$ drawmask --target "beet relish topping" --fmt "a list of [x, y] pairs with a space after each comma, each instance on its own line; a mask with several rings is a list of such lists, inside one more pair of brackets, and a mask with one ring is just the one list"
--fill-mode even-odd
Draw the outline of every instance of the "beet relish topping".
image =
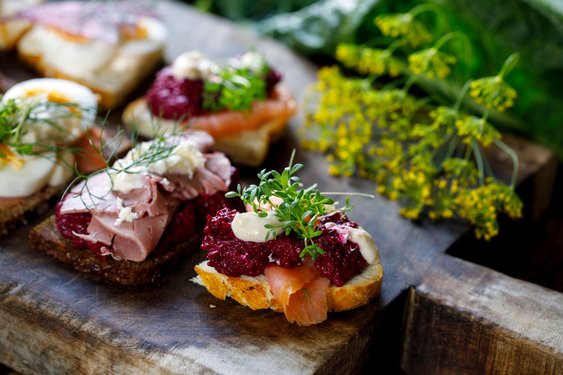
[[[213, 82], [213, 85], [220, 87], [223, 82], [228, 79], [229, 73], [224, 73], [228, 68], [223, 70], [223, 74], [210, 72], [208, 68], [204, 72], [200, 72], [191, 77], [180, 77], [174, 73], [173, 65], [166, 67], [159, 72], [146, 95], [146, 100], [151, 113], [155, 116], [169, 120], [186, 120], [193, 116], [198, 116], [213, 111], [233, 108], [228, 106], [224, 108], [224, 103], [219, 104], [222, 98], [222, 90], [218, 89], [211, 93], [205, 91], [206, 83]], [[232, 71], [242, 75], [243, 81], [248, 78], [247, 86], [251, 86], [254, 78], [262, 82], [260, 95], [243, 84], [235, 95], [249, 95], [253, 93], [263, 99], [270, 97], [275, 87], [282, 79], [282, 75], [277, 71], [273, 69], [266, 64], [260, 72], [254, 71], [252, 67], [232, 67]], [[238, 84], [235, 79], [235, 83], [227, 82], [226, 86], [232, 87]], [[234, 91], [230, 91], [228, 96], [232, 98]], [[235, 110], [242, 110], [251, 108], [235, 108]], [[244, 54], [238, 57], [243, 59]], [[236, 101], [233, 105], [237, 105]]]
[[[237, 203], [232, 200], [227, 200], [224, 196], [224, 192], [220, 192], [210, 195], [202, 195], [195, 199], [183, 202], [175, 212], [159, 243], [158, 248], [168, 248], [187, 241], [194, 237], [202, 228], [204, 224], [199, 218], [213, 215], [219, 210], [223, 208], [230, 208]], [[60, 214], [61, 201], [56, 206], [55, 214], [57, 227], [62, 235], [73, 242], [74, 246], [81, 248], [86, 248], [96, 255], [101, 255], [101, 244], [89, 242], [75, 235], [78, 234], [87, 234], [87, 229], [92, 217], [89, 213]]]
[[199, 115], [203, 113], [202, 106], [203, 80], [180, 79], [174, 78], [171, 67], [166, 67], [158, 73], [155, 80], [146, 95], [146, 100], [151, 111], [155, 116], [170, 120], [181, 119]]
[[[224, 208], [208, 219], [207, 225], [204, 231], [205, 236], [202, 243], [202, 249], [207, 251], [207, 257], [209, 264], [219, 272], [232, 277], [244, 275], [251, 276], [261, 275], [269, 264], [275, 264], [289, 268], [299, 266], [304, 259], [299, 256], [304, 246], [302, 240], [294, 236], [279, 235], [276, 239], [263, 242], [249, 242], [238, 239], [232, 231], [231, 224], [237, 212], [236, 210]], [[356, 223], [349, 221], [345, 214], [336, 212], [321, 219], [319, 228], [323, 233], [314, 240], [326, 252], [316, 257], [314, 263], [315, 267], [336, 286], [341, 286], [364, 269], [368, 264], [361, 254], [358, 245], [351, 241], [343, 242], [336, 231], [326, 228], [325, 224], [329, 222], [355, 228], [359, 227]]]

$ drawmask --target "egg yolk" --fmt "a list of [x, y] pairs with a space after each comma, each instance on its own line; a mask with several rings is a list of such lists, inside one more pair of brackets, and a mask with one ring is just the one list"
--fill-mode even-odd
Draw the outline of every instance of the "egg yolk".
[[17, 155], [17, 154], [10, 150], [8, 146], [0, 144], [0, 167], [11, 164], [13, 168], [17, 170], [22, 168], [24, 164], [24, 160]]

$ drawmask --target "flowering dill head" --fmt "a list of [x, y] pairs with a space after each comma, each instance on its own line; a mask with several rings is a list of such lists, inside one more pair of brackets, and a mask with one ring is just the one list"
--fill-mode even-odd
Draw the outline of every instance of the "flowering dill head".
[[487, 77], [475, 80], [470, 85], [470, 95], [477, 103], [489, 108], [502, 112], [514, 105], [514, 102], [517, 97], [517, 91], [504, 80], [502, 76], [496, 76], [492, 77]]
[[474, 116], [466, 115], [456, 120], [455, 124], [459, 136], [465, 144], [471, 144], [474, 140], [485, 147], [486, 147], [495, 141], [501, 139], [501, 134], [489, 123], [485, 119], [476, 117]]
[[455, 201], [459, 208], [458, 211], [460, 217], [470, 222], [475, 228], [475, 234], [477, 238], [481, 238], [488, 240], [497, 235], [499, 230], [497, 218], [499, 213], [504, 212], [511, 218], [517, 218], [522, 216], [522, 202], [512, 188], [492, 178], [488, 178], [486, 184], [472, 189], [462, 189]]
[[439, 50], [436, 48], [427, 48], [411, 54], [408, 56], [409, 68], [415, 74], [424, 75], [431, 79], [437, 78], [442, 79], [446, 77], [450, 74], [451, 70], [450, 66], [454, 64], [457, 60], [454, 56]]
[[439, 106], [429, 112], [429, 118], [433, 121], [430, 125], [433, 129], [438, 130], [443, 128], [448, 129], [452, 128], [459, 116], [458, 112], [454, 109], [449, 107], [443, 106]]
[[[522, 203], [513, 191], [514, 182], [509, 186], [492, 178], [493, 174], [482, 150], [494, 143], [510, 155], [514, 163], [513, 182], [517, 175], [517, 155], [500, 140], [500, 133], [486, 120], [488, 112], [481, 118], [464, 113], [463, 100], [468, 93], [483, 103], [487, 101], [490, 108], [509, 107], [513, 102], [498, 99], [494, 91], [498, 88], [485, 79], [467, 83], [461, 91], [457, 102], [451, 108], [445, 105], [437, 106], [428, 98], [418, 99], [408, 93], [412, 80], [402, 83], [397, 80], [377, 90], [372, 77], [358, 78], [344, 77], [337, 68], [322, 68], [309, 97], [314, 104], [305, 118], [303, 145], [309, 149], [324, 152], [330, 165], [329, 174], [341, 176], [358, 176], [375, 181], [377, 192], [401, 205], [400, 214], [414, 221], [425, 215], [434, 220], [458, 218], [474, 224], [476, 237], [489, 239], [498, 233], [497, 216], [502, 213], [514, 218], [521, 216]], [[421, 24], [414, 21], [412, 16], [428, 9], [421, 6], [416, 13], [377, 17], [376, 23], [384, 35], [401, 37], [384, 50], [349, 44], [338, 45], [336, 57], [345, 66], [356, 70], [363, 75], [386, 75], [414, 74], [442, 80], [449, 75], [457, 58], [439, 50], [446, 42], [460, 37], [459, 33], [450, 33], [443, 36], [431, 47], [408, 55], [409, 68], [394, 51], [401, 46], [403, 53], [407, 44], [416, 44], [429, 40], [430, 34], [424, 31], [412, 34]], [[515, 63], [515, 58], [510, 58], [498, 75], [503, 78]], [[503, 93], [508, 99], [516, 97], [505, 87]]]
[[432, 40], [432, 36], [427, 29], [422, 23], [415, 19], [413, 15], [409, 13], [397, 14], [381, 15], [376, 17], [374, 23], [381, 31], [383, 35], [395, 38], [399, 37], [403, 37], [408, 44], [412, 47], [416, 47]]
[[469, 160], [460, 158], [453, 157], [447, 159], [443, 162], [441, 167], [445, 177], [450, 180], [457, 182], [456, 187], [467, 187], [475, 185], [477, 183], [479, 172], [474, 163]]
[[377, 49], [365, 47], [361, 47], [351, 44], [340, 44], [337, 48], [335, 57], [347, 67], [356, 69], [361, 74], [371, 74], [380, 75], [387, 74], [392, 77], [400, 75], [403, 71], [403, 65], [397, 58], [393, 57], [391, 49]]

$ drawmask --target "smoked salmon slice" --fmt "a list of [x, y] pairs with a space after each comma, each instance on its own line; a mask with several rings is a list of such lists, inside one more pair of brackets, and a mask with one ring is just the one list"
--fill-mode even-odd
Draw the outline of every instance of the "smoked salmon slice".
[[122, 137], [112, 130], [105, 130], [98, 126], [92, 125], [87, 130], [85, 134], [71, 145], [77, 150], [75, 156], [77, 168], [82, 174], [88, 174], [107, 167], [107, 162], [112, 160], [124, 153], [131, 148], [131, 142]]
[[101, 153], [102, 141], [102, 129], [96, 126], [90, 126], [83, 136], [78, 139], [72, 146], [78, 149], [75, 155], [77, 168], [82, 174], [87, 174], [106, 167], [106, 163]]
[[254, 102], [251, 109], [247, 111], [231, 111], [229, 110], [216, 113], [209, 113], [199, 116], [195, 116], [189, 119], [184, 125], [187, 128], [204, 131], [215, 137], [220, 137], [230, 135], [234, 135], [246, 130], [253, 130], [273, 120], [279, 121], [285, 123], [297, 112], [297, 104], [291, 93], [283, 87], [277, 86], [267, 100]]
[[291, 295], [289, 303], [285, 308], [284, 312], [286, 317], [289, 322], [294, 322], [301, 326], [306, 326], [323, 322], [327, 319], [328, 307], [328, 300], [327, 295], [330, 282], [326, 277], [317, 277], [304, 285], [302, 289]]
[[288, 320], [302, 326], [320, 323], [327, 318], [328, 305], [327, 298], [329, 284], [329, 280], [322, 276], [319, 273], [311, 262], [305, 262], [301, 265], [294, 268], [287, 268], [276, 265], [268, 266], [265, 270], [265, 274], [271, 291], [274, 298], [282, 307], [285, 315]]

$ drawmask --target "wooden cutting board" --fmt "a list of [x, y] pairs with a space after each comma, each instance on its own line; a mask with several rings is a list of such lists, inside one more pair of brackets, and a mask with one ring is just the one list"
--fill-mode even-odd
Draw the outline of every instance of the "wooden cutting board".
[[[330, 315], [326, 322], [313, 327], [299, 327], [289, 324], [282, 315], [267, 311], [252, 311], [233, 302], [216, 300], [201, 287], [190, 282], [195, 273], [192, 268], [204, 257], [198, 254], [161, 279], [157, 285], [132, 289], [97, 283], [63, 267], [54, 260], [29, 248], [27, 241], [28, 229], [43, 218], [38, 217], [0, 241], [0, 361], [23, 373], [211, 373], [234, 374], [268, 373], [291, 374], [373, 372], [401, 368], [413, 373], [453, 373], [471, 363], [470, 373], [480, 373], [501, 363], [510, 371], [512, 362], [523, 353], [532, 353], [529, 368], [554, 373], [562, 369], [563, 297], [559, 294], [446, 255], [446, 250], [469, 230], [465, 225], [457, 223], [415, 224], [399, 217], [397, 205], [378, 196], [372, 200], [353, 199], [357, 209], [350, 215], [374, 236], [379, 247], [385, 271], [382, 294], [378, 300], [354, 311]], [[225, 21], [199, 12], [176, 2], [160, 1], [157, 6], [170, 30], [167, 59], [171, 60], [183, 51], [197, 49], [215, 58], [225, 58], [254, 47], [284, 73], [284, 82], [301, 99], [306, 86], [315, 80], [315, 67], [280, 44], [262, 39]], [[322, 190], [373, 192], [373, 184], [357, 179], [337, 179], [326, 175], [327, 165], [321, 156], [302, 151], [297, 141], [296, 130], [300, 121], [297, 117], [286, 138], [272, 149], [266, 167], [280, 168], [287, 163], [291, 148], [296, 148], [298, 161], [306, 165], [301, 174], [306, 185], [317, 181]], [[554, 165], [553, 156], [543, 148], [513, 139], [521, 158], [520, 183], [535, 186], [528, 197], [541, 206]], [[14, 79], [28, 78], [31, 73], [21, 67], [12, 55], [0, 55], [0, 69]], [[488, 340], [486, 346], [475, 345], [475, 329]], [[257, 170], [243, 170], [243, 181], [252, 182]], [[470, 356], [463, 351], [467, 345], [474, 345]], [[499, 342], [514, 350], [502, 351]], [[447, 340], [453, 334], [461, 340]]]

